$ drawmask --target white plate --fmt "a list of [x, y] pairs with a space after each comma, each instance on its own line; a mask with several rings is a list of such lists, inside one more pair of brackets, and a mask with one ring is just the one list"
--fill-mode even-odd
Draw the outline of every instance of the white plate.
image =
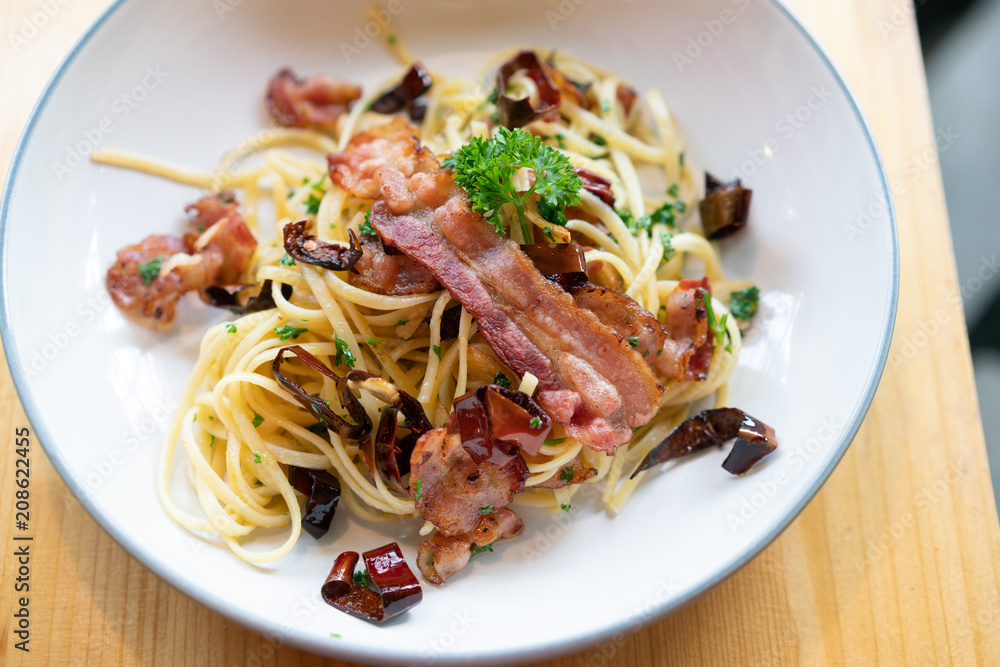
[[[64, 479], [98, 521], [138, 559], [193, 598], [279, 641], [348, 659], [388, 663], [534, 660], [594, 645], [676, 609], [731, 574], [773, 540], [807, 503], [841, 458], [869, 406], [886, 357], [897, 299], [897, 244], [884, 173], [867, 125], [843, 80], [809, 34], [778, 4], [740, 0], [652, 2], [393, 0], [392, 26], [433, 69], [471, 75], [488, 53], [524, 44], [568, 50], [619, 73], [642, 89], [657, 85], [673, 106], [694, 161], [725, 178], [740, 172], [754, 192], [750, 229], [721, 245], [729, 272], [758, 282], [768, 295], [740, 361], [731, 402], [776, 427], [781, 447], [749, 476], [734, 479], [719, 467], [724, 454], [713, 450], [649, 477], [617, 519], [591, 501], [562, 516], [528, 513], [525, 536], [477, 559], [443, 589], [427, 588], [423, 604], [386, 628], [369, 625], [321, 604], [317, 591], [337, 552], [345, 548], [364, 550], [398, 537], [412, 561], [416, 521], [369, 527], [342, 511], [335, 530], [318, 544], [304, 536], [292, 554], [269, 568], [248, 566], [217, 545], [191, 536], [169, 520], [155, 496], [154, 474], [167, 414], [193, 362], [205, 324], [222, 316], [186, 302], [179, 336], [157, 336], [126, 322], [105, 296], [104, 277], [117, 249], [147, 235], [179, 229], [182, 206], [199, 196], [194, 189], [86, 162], [89, 145], [114, 146], [204, 168], [266, 122], [261, 101], [266, 80], [281, 65], [306, 73], [328, 70], [371, 85], [398, 70], [376, 39], [365, 47], [363, 1], [129, 0], [115, 3], [73, 50], [43, 94], [18, 147], [3, 200], [3, 342], [19, 395], [39, 438]], [[361, 50], [346, 63], [343, 45], [357, 40]], [[184, 475], [177, 475], [177, 493], [189, 496]]]

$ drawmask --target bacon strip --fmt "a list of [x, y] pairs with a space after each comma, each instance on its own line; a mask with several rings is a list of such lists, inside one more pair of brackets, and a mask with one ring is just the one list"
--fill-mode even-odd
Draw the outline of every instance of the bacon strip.
[[421, 543], [418, 549], [417, 563], [425, 579], [432, 584], [440, 585], [467, 565], [471, 557], [473, 546], [484, 548], [504, 540], [516, 537], [522, 533], [524, 528], [523, 522], [512, 510], [504, 508], [481, 517], [473, 530], [461, 535], [449, 536], [440, 532]]
[[432, 293], [440, 289], [440, 285], [434, 276], [427, 268], [402, 254], [389, 254], [377, 236], [364, 234], [361, 239], [362, 256], [352, 268], [348, 278], [350, 284], [374, 293], [395, 296]]
[[303, 128], [307, 127], [326, 128], [333, 128], [339, 116], [348, 111], [353, 103], [361, 97], [361, 87], [336, 78], [323, 75], [317, 75], [304, 80], [299, 79], [290, 69], [285, 68], [276, 73], [269, 82], [265, 101], [268, 110], [278, 123], [284, 126]]
[[432, 522], [446, 535], [459, 535], [473, 531], [482, 514], [481, 510], [488, 507], [499, 508], [506, 507], [516, 493], [521, 491], [528, 476], [528, 469], [516, 446], [511, 445], [505, 449], [496, 448], [492, 457], [477, 464], [469, 452], [463, 447], [461, 438], [455, 429], [438, 428], [427, 432], [420, 437], [410, 457], [410, 488], [416, 497], [416, 508], [423, 518]]
[[223, 192], [200, 200], [186, 208], [195, 215], [189, 222], [193, 230], [182, 238], [166, 235], [152, 235], [135, 245], [127, 246], [118, 252], [116, 260], [107, 273], [106, 286], [114, 302], [123, 311], [137, 313], [152, 321], [157, 328], [166, 328], [175, 321], [177, 301], [187, 292], [201, 290], [213, 285], [229, 285], [237, 283], [250, 264], [256, 248], [256, 241], [244, 222], [231, 193]]
[[665, 327], [650, 313], [625, 294], [612, 288], [600, 287], [587, 282], [571, 286], [569, 291], [577, 305], [594, 313], [600, 321], [611, 328], [624, 339], [629, 340], [638, 353], [665, 378], [686, 381], [697, 381], [707, 378], [713, 347], [704, 305], [704, 294], [712, 294], [706, 277], [702, 281], [684, 280], [666, 300], [667, 322]]
[[379, 127], [369, 138], [356, 138], [346, 152], [330, 157], [332, 178], [361, 197], [379, 190], [384, 198], [373, 205], [371, 224], [385, 242], [430, 269], [441, 284], [475, 317], [482, 333], [498, 356], [518, 374], [532, 373], [539, 381], [538, 403], [573, 437], [598, 450], [612, 452], [616, 446], [630, 441], [633, 430], [647, 423], [656, 412], [662, 389], [640, 355], [589, 311], [577, 307], [569, 295], [543, 277], [513, 240], [499, 236], [481, 216], [470, 209], [465, 191], [455, 185], [448, 173], [439, 169], [433, 156], [419, 147], [417, 136], [404, 124]]

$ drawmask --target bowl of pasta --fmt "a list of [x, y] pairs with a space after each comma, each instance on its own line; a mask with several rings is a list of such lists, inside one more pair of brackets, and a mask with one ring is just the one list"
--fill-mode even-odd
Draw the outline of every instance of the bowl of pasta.
[[[3, 342], [15, 383], [34, 430], [69, 487], [112, 536], [155, 572], [208, 606], [283, 643], [352, 660], [384, 664], [511, 663], [595, 647], [677, 609], [739, 569], [791, 523], [836, 466], [865, 416], [886, 359], [898, 291], [896, 226], [880, 158], [857, 102], [823, 50], [780, 3], [739, 0], [592, 3], [464, 2], [226, 2], [122, 0], [114, 3], [63, 62], [31, 116], [10, 172], [3, 199]], [[55, 241], [37, 259], [39, 223]]]

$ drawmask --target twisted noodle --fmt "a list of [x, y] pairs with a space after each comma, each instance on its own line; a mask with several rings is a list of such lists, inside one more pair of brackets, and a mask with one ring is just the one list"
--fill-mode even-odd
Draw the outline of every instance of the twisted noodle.
[[[228, 152], [212, 172], [175, 166], [110, 149], [95, 150], [93, 161], [134, 169], [209, 190], [231, 187], [241, 191], [244, 215], [260, 240], [252, 272], [257, 281], [272, 280], [276, 309], [210, 327], [165, 439], [158, 480], [160, 498], [171, 517], [190, 530], [217, 534], [236, 555], [254, 563], [272, 560], [290, 551], [300, 533], [301, 512], [284, 468], [289, 465], [328, 469], [341, 480], [345, 505], [361, 518], [373, 521], [414, 515], [414, 500], [387, 487], [364, 466], [356, 443], [345, 442], [331, 431], [325, 438], [307, 429], [316, 423], [275, 382], [270, 367], [280, 347], [297, 343], [332, 367], [340, 351], [348, 350], [357, 368], [377, 373], [420, 400], [435, 426], [444, 423], [453, 399], [473, 387], [472, 367], [479, 362], [469, 352], [492, 353], [463, 307], [456, 341], [441, 341], [441, 318], [452, 297], [447, 293], [396, 297], [374, 294], [347, 283], [346, 275], [286, 262], [279, 232], [285, 223], [303, 218], [309, 196], [321, 195], [314, 231], [327, 242], [346, 242], [349, 229], [357, 230], [369, 205], [332, 184], [326, 176], [325, 155], [345, 147], [352, 136], [381, 120], [367, 108], [382, 86], [359, 100], [330, 136], [309, 130], [267, 129]], [[592, 112], [563, 100], [561, 122], [537, 121], [528, 129], [562, 147], [574, 164], [608, 178], [619, 206], [638, 218], [667, 200], [644, 194], [638, 171], [654, 169], [666, 188], [676, 183], [675, 201], [686, 202], [689, 213], [697, 197], [690, 172], [684, 165], [682, 140], [662, 96], [655, 90], [644, 94], [647, 112], [627, 116], [616, 96], [619, 78], [562, 54], [555, 65], [572, 77], [594, 81], [602, 105]], [[730, 350], [716, 344], [709, 376], [704, 382], [667, 382], [659, 413], [612, 457], [591, 450], [557, 431], [528, 466], [530, 475], [518, 503], [559, 508], [587, 485], [603, 485], [603, 502], [617, 513], [642, 477], [627, 479], [640, 460], [690, 413], [690, 404], [715, 392], [724, 400], [741, 345], [740, 329], [729, 316]], [[653, 313], [676, 286], [688, 257], [696, 258], [713, 285], [727, 284], [715, 247], [701, 235], [696, 216], [686, 215], [672, 237], [673, 257], [664, 258], [665, 225], [655, 224], [650, 234], [629, 229], [620, 213], [584, 190], [579, 208], [605, 228], [581, 219], [570, 220], [567, 229], [594, 244], [587, 261], [601, 260], [615, 269], [627, 294]], [[422, 128], [424, 143], [439, 153], [449, 152], [489, 130], [489, 89], [477, 82], [435, 75]], [[174, 502], [170, 486], [179, 442], [203, 516], [189, 514]], [[554, 490], [536, 488], [576, 458], [597, 472], [587, 483]], [[337, 406], [336, 388], [330, 380], [288, 364], [285, 368], [294, 381]], [[258, 528], [286, 528], [283, 544], [269, 551], [248, 550], [241, 543]], [[413, 58], [397, 38], [391, 39], [391, 50], [404, 65]], [[380, 403], [365, 393], [360, 401], [376, 424]], [[273, 203], [274, 220], [258, 220], [261, 199]], [[537, 95], [536, 86], [527, 77], [515, 77], [514, 85]], [[279, 331], [286, 325], [295, 327], [295, 337], [283, 340]], [[712, 299], [719, 318], [728, 312], [722, 301]], [[290, 300], [281, 295], [281, 283], [294, 288]], [[533, 378], [526, 377], [521, 388], [533, 389]]]

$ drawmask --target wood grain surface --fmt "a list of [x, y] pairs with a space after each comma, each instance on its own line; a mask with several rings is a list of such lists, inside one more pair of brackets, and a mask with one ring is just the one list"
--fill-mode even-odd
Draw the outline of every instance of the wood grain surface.
[[[912, 664], [1000, 665], [1000, 537], [976, 397], [935, 145], [933, 124], [910, 0], [788, 0], [831, 53], [856, 92], [873, 127], [896, 195], [902, 263], [902, 290], [890, 361], [872, 408], [845, 459], [810, 505], [781, 537], [740, 572], [680, 612], [641, 631], [591, 651], [547, 663], [553, 665], [659, 665]], [[2, 550], [0, 662], [12, 664], [342, 665], [273, 643], [219, 616], [170, 587], [132, 558], [95, 523], [68, 491], [36, 443], [32, 445], [31, 653], [17, 650], [14, 542], [14, 430], [27, 424], [5, 367], [0, 373], [0, 543]], [[4, 0], [0, 5], [0, 81], [0, 162], [6, 169], [29, 110], [60, 59], [105, 6], [108, 0]], [[52, 13], [25, 43], [11, 43], [10, 34], [24, 35], [26, 21], [37, 23], [44, 4]]]

